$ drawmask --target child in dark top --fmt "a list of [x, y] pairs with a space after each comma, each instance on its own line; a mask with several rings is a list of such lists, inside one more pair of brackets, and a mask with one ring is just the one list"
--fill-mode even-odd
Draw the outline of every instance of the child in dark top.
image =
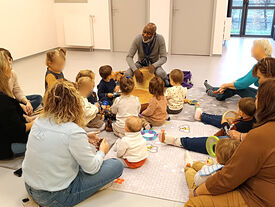
[[56, 49], [52, 51], [47, 52], [46, 57], [46, 61], [47, 69], [45, 77], [45, 90], [46, 90], [58, 79], [64, 79], [64, 75], [62, 71], [64, 70], [66, 55], [66, 50], [63, 48], [59, 48], [61, 49]]
[[[84, 77], [89, 77], [92, 81], [93, 85], [92, 86], [93, 89], [95, 85], [95, 75], [93, 71], [89, 70], [82, 70], [77, 74], [76, 79], [76, 83], [78, 82], [79, 78]], [[90, 103], [92, 104], [96, 104], [98, 100], [97, 101], [97, 96], [95, 92], [92, 92], [87, 98]]]
[[97, 84], [98, 92], [98, 97], [100, 102], [107, 101], [108, 103], [108, 105], [112, 105], [114, 97], [114, 92], [118, 92], [119, 88], [119, 87], [116, 82], [113, 78], [114, 74], [111, 66], [107, 65], [106, 65], [99, 67], [99, 73], [102, 79], [98, 85]]
[[[239, 100], [238, 107], [238, 118], [233, 121], [233, 124], [230, 125], [227, 121], [222, 119], [222, 116], [207, 114], [205, 113], [201, 113], [201, 118], [199, 115], [199, 110], [196, 111], [197, 115], [195, 118], [202, 121], [203, 123], [213, 125], [222, 129], [214, 135], [217, 136], [221, 139], [222, 138], [231, 138], [238, 139], [242, 142], [242, 134], [248, 133], [252, 129], [255, 122], [256, 121], [254, 117], [256, 110], [256, 106], [254, 98], [246, 97], [248, 98], [243, 98]], [[190, 138], [188, 137], [178, 138], [161, 134], [160, 135], [160, 140], [168, 144], [177, 146], [182, 147], [185, 149], [201, 153], [208, 154], [206, 148], [206, 141], [208, 137], [196, 137]], [[232, 137], [231, 134], [232, 131], [237, 132], [241, 135], [237, 137]]]

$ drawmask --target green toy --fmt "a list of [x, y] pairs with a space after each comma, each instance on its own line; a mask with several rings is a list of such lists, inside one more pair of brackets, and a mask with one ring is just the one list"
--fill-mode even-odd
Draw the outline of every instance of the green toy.
[[216, 155], [214, 151], [214, 147], [217, 143], [219, 140], [219, 138], [215, 136], [212, 136], [208, 137], [208, 138], [206, 142], [206, 149], [208, 153], [211, 157], [216, 157]]

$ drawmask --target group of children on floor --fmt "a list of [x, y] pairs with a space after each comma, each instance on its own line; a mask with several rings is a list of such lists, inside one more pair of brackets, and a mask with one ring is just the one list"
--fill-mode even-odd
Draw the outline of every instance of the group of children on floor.
[[[94, 91], [95, 83], [95, 74], [90, 70], [81, 70], [76, 77], [75, 85], [83, 99], [83, 104], [85, 115], [85, 123], [88, 130], [92, 128], [98, 130], [102, 130], [109, 125], [116, 136], [120, 137], [115, 145], [117, 156], [126, 167], [133, 168], [141, 167], [145, 162], [148, 156], [146, 142], [143, 138], [140, 132], [143, 129], [149, 129], [153, 126], [160, 126], [164, 124], [168, 118], [168, 114], [179, 114], [183, 109], [187, 93], [187, 88], [181, 86], [184, 76], [183, 72], [178, 69], [172, 70], [169, 76], [171, 86], [165, 90], [165, 85], [162, 79], [156, 76], [150, 80], [149, 87], [149, 91], [153, 96], [149, 102], [148, 106], [142, 111], [140, 102], [138, 97], [131, 95], [135, 87], [134, 78], [123, 75], [117, 76], [109, 65], [104, 65], [99, 68], [99, 73], [102, 79], [97, 86], [97, 96]], [[229, 133], [234, 129], [240, 137], [235, 139], [241, 140], [244, 139], [247, 132], [251, 130], [255, 121], [254, 117], [255, 109], [255, 100], [251, 98], [242, 98], [239, 103], [238, 117], [231, 125], [220, 116], [203, 113], [200, 108], [196, 108], [195, 119], [204, 123], [209, 124], [221, 128], [221, 132], [218, 138], [230, 138]], [[59, 79], [65, 79], [63, 73], [66, 57], [66, 50], [61, 48], [47, 53], [46, 58], [47, 69], [45, 79], [45, 87], [46, 91], [50, 87]], [[172, 145], [207, 154], [205, 147], [207, 137], [195, 138], [178, 138], [163, 134], [159, 134], [160, 141]], [[231, 156], [236, 148], [236, 144], [234, 139], [223, 139], [216, 148], [217, 162], [224, 165]], [[186, 174], [189, 179], [191, 173], [193, 181], [197, 171], [203, 168], [204, 164], [195, 162], [194, 165], [186, 168]], [[107, 111], [115, 116], [115, 120], [110, 123], [104, 117], [104, 111]], [[193, 184], [188, 184], [190, 188]]]

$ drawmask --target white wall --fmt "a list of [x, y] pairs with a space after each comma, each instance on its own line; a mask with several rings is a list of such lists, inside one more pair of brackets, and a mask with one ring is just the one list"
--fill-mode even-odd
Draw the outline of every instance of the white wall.
[[94, 40], [96, 49], [110, 49], [110, 38], [109, 17], [109, 13], [108, 0], [88, 0], [88, 3], [56, 3], [54, 4], [56, 19], [57, 37], [58, 45], [63, 47], [65, 43], [64, 40], [64, 16], [71, 13], [75, 14], [80, 13], [94, 16]]
[[150, 22], [152, 22], [156, 24], [157, 26], [157, 33], [158, 33], [164, 36], [165, 41], [167, 50], [168, 50], [169, 46], [169, 27], [170, 9], [170, 0], [150, 0]]
[[0, 0], [0, 17], [1, 21], [0, 32], [0, 46], [9, 49], [15, 59], [18, 59], [27, 56], [31, 55], [53, 48], [57, 47], [56, 30], [54, 11], [53, 7], [54, 5], [53, 0]]

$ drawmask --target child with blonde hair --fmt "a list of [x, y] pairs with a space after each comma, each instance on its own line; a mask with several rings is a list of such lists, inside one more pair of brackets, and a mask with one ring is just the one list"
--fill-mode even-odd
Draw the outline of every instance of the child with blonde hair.
[[182, 86], [181, 83], [182, 83], [184, 78], [184, 74], [181, 70], [177, 69], [173, 69], [175, 70], [172, 70], [169, 76], [170, 80], [170, 84], [174, 87], [167, 88], [165, 94], [167, 101], [167, 112], [170, 114], [177, 114], [181, 112], [183, 108], [184, 104], [184, 100], [186, 97], [187, 92], [187, 88]]
[[[79, 78], [83, 77], [87, 77], [91, 78], [93, 84], [92, 88], [96, 87], [95, 86], [95, 73], [93, 71], [89, 70], [85, 69], [87, 70], [79, 70], [81, 71], [77, 74], [76, 78], [76, 82], [77, 82]], [[90, 103], [95, 104], [97, 101], [97, 96], [95, 92], [93, 90], [92, 92], [87, 98]]]
[[142, 128], [142, 121], [139, 117], [135, 116], [131, 116], [126, 119], [125, 126], [125, 136], [120, 140], [119, 138], [116, 144], [117, 152], [117, 156], [125, 167], [132, 168], [138, 168], [142, 166], [145, 162], [147, 158], [148, 154], [146, 143], [146, 141], [142, 136], [140, 132]]
[[133, 116], [138, 116], [139, 113], [141, 108], [141, 105], [139, 101], [138, 97], [131, 95], [132, 90], [133, 92], [134, 86], [134, 82], [132, 78], [128, 76], [122, 76], [120, 80], [120, 84], [121, 96], [115, 99], [114, 103], [111, 107], [111, 112], [116, 115], [116, 120], [112, 125], [113, 130], [115, 135], [119, 137], [123, 137], [125, 134], [125, 122], [128, 117]]
[[45, 88], [46, 90], [54, 84], [56, 80], [60, 79], [64, 79], [64, 75], [63, 72], [65, 64], [66, 56], [66, 51], [64, 48], [60, 48], [52, 51], [47, 52], [46, 57], [46, 63], [47, 69], [45, 77]]
[[84, 77], [77, 78], [77, 82], [76, 82], [79, 93], [80, 94], [83, 101], [83, 105], [85, 121], [85, 125], [89, 128], [100, 128], [102, 127], [104, 123], [101, 119], [101, 116], [98, 114], [99, 110], [98, 106], [92, 104], [88, 101], [87, 97], [91, 94], [93, 90], [94, 84], [93, 80], [89, 77]]
[[217, 143], [215, 148], [216, 154], [216, 158], [217, 164], [209, 162], [204, 163], [197, 161], [193, 163], [191, 167], [185, 167], [185, 175], [187, 183], [189, 189], [192, 189], [199, 186], [204, 183], [207, 179], [213, 175], [223, 167], [228, 161], [232, 156], [239, 145], [241, 141], [225, 138], [224, 139], [220, 139]]
[[144, 123], [145, 126], [146, 124], [146, 129], [150, 127], [149, 125], [156, 126], [160, 126], [165, 123], [165, 122], [167, 118], [167, 101], [165, 96], [164, 95], [164, 84], [163, 80], [159, 77], [156, 77], [152, 78], [149, 84], [149, 91], [153, 96], [153, 97], [150, 101], [148, 107], [141, 113]]

